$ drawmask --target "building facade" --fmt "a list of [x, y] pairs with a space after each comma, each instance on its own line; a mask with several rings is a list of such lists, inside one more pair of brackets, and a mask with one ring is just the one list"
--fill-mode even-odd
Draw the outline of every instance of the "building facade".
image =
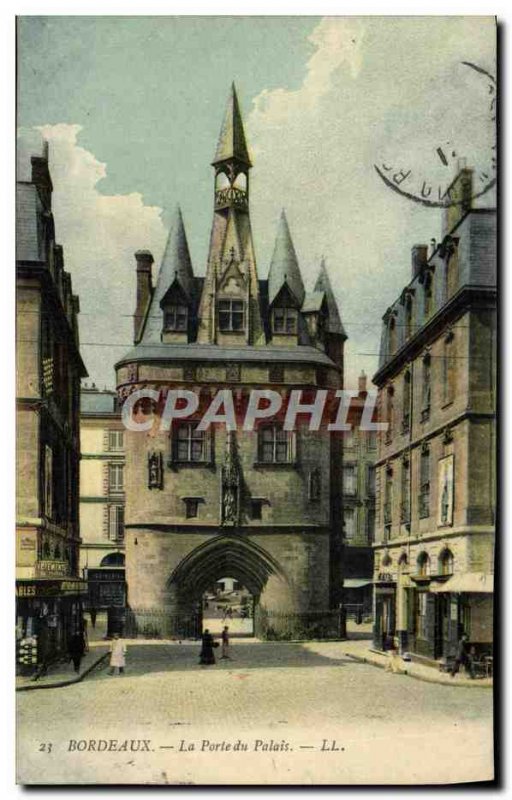
[[458, 639], [464, 630], [477, 651], [492, 647], [496, 465], [495, 415], [496, 409], [496, 211], [471, 208], [473, 171], [462, 167], [452, 186], [453, 205], [443, 212], [443, 241], [412, 248], [412, 277], [399, 298], [384, 314], [380, 363], [374, 381], [379, 388], [380, 413], [390, 426], [385, 434], [379, 434], [379, 454], [377, 464], [377, 518], [375, 552], [375, 644], [382, 648], [397, 638], [402, 649], [434, 659], [453, 657]]
[[42, 142], [37, 149], [24, 147], [22, 142], [18, 151], [16, 254], [17, 372], [17, 482], [16, 571], [18, 664], [32, 667], [43, 666], [66, 651], [69, 637], [77, 633], [82, 623], [81, 599], [86, 587], [79, 577], [79, 543], [78, 497], [80, 448], [79, 435], [79, 390], [81, 377], [87, 374], [79, 353], [78, 324], [79, 301], [72, 291], [71, 276], [65, 271], [62, 246], [56, 244], [51, 202], [52, 186], [48, 165], [48, 145]]
[[115, 392], [99, 389], [93, 384], [82, 388], [81, 397], [80, 435], [81, 440], [80, 489], [80, 528], [81, 532], [80, 571], [88, 585], [87, 604], [90, 610], [97, 611], [125, 607], [124, 508], [125, 504], [124, 475], [125, 466], [124, 437], [125, 433]]
[[352, 426], [350, 431], [345, 432], [343, 442], [343, 482], [342, 486], [344, 526], [343, 531], [344, 545], [343, 568], [344, 605], [349, 615], [368, 617], [372, 613], [373, 581], [373, 548], [375, 528], [375, 463], [377, 455], [377, 431], [362, 430], [360, 425], [364, 407], [367, 397], [367, 377], [363, 372], [359, 378], [357, 396], [351, 399], [348, 417], [348, 421]]
[[[126, 569], [129, 605], [135, 624], [143, 627], [148, 619], [159, 619], [158, 628], [171, 633], [197, 613], [203, 592], [221, 578], [234, 578], [254, 596], [258, 612], [257, 631], [276, 633], [286, 617], [288, 630], [325, 630], [332, 622], [328, 614], [340, 601], [341, 519], [341, 440], [323, 429], [316, 432], [300, 427], [284, 431], [282, 418], [247, 432], [237, 423], [247, 407], [250, 389], [273, 389], [286, 401], [294, 388], [312, 392], [321, 387], [335, 390], [343, 385], [344, 331], [324, 263], [320, 268], [314, 291], [306, 292], [286, 217], [282, 214], [267, 281], [258, 278], [249, 215], [250, 162], [238, 100], [232, 87], [214, 161], [214, 210], [205, 278], [194, 276], [181, 213], [171, 231], [154, 288], [152, 282], [152, 255], [147, 250], [136, 253], [137, 298], [134, 319], [134, 348], [116, 365], [118, 390], [122, 402], [139, 387], [190, 389], [200, 398], [196, 419], [173, 422], [169, 431], [161, 431], [158, 423], [161, 407], [153, 408], [155, 423], [149, 432], [126, 431]], [[216, 424], [203, 431], [197, 429], [202, 412], [219, 390], [233, 390], [237, 419], [236, 431]]]

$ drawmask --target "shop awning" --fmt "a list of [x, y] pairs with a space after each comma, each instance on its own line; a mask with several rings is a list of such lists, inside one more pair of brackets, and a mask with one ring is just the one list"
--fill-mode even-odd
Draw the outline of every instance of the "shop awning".
[[343, 588], [359, 588], [370, 585], [373, 583], [372, 579], [366, 578], [344, 578], [343, 583]]
[[431, 584], [429, 590], [430, 592], [437, 593], [493, 593], [493, 575], [484, 573], [466, 573], [459, 575], [453, 576], [444, 583], [435, 585]]

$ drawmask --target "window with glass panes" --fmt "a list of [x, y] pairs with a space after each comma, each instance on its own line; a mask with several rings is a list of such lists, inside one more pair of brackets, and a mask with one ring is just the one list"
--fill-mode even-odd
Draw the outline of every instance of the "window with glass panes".
[[402, 463], [401, 490], [401, 521], [404, 523], [408, 523], [410, 519], [410, 465], [409, 461], [404, 459]]
[[355, 509], [351, 508], [344, 508], [344, 527], [345, 539], [350, 540], [354, 538], [355, 530]]
[[275, 308], [273, 312], [273, 328], [275, 333], [294, 334], [297, 330], [297, 313], [296, 309], [284, 307], [286, 308]]
[[205, 444], [205, 432], [196, 430], [199, 423], [182, 423], [177, 426], [174, 436], [175, 459], [180, 462], [201, 462], [205, 460], [206, 451]]
[[452, 333], [452, 335], [447, 336], [444, 342], [443, 365], [443, 398], [446, 405], [454, 400], [455, 381], [454, 342]]
[[356, 469], [355, 465], [343, 465], [343, 489], [345, 494], [350, 495], [354, 495], [356, 492]]
[[109, 511], [109, 515], [108, 538], [110, 541], [121, 542], [124, 540], [124, 507], [119, 505], [120, 506], [110, 506]]
[[245, 303], [241, 300], [224, 299], [219, 301], [218, 308], [219, 329], [226, 332], [233, 331], [242, 331], [245, 327]]
[[124, 465], [120, 464], [109, 464], [109, 488], [110, 492], [119, 492], [124, 491]]
[[259, 455], [259, 460], [264, 463], [286, 463], [292, 461], [292, 456], [293, 432], [285, 431], [277, 425], [262, 427], [258, 433]]
[[164, 330], [169, 331], [186, 331], [188, 323], [188, 309], [186, 305], [176, 304], [167, 307], [164, 311]]
[[420, 460], [420, 486], [419, 509], [419, 516], [423, 518], [429, 516], [430, 512], [430, 454], [427, 448], [421, 453]]
[[124, 441], [124, 432], [121, 430], [110, 430], [108, 433], [108, 447], [109, 451], [119, 451], [123, 449]]
[[431, 360], [429, 354], [423, 359], [422, 372], [422, 410], [426, 411], [430, 409], [431, 397]]

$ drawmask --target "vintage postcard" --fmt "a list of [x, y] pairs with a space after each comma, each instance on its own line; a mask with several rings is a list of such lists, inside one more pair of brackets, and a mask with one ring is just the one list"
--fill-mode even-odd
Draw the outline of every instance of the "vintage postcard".
[[21, 16], [17, 20], [16, 288], [17, 374], [16, 660], [17, 779], [20, 784], [411, 785], [493, 781], [493, 621], [496, 484], [497, 267], [496, 263], [497, 97], [496, 19], [491, 16], [347, 17]]

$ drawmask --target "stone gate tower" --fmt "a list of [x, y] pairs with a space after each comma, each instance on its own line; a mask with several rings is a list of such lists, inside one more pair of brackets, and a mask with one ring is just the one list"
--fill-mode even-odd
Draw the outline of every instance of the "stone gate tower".
[[[157, 423], [162, 409], [158, 405], [151, 431], [126, 431], [126, 573], [129, 605], [139, 626], [155, 618], [162, 633], [178, 632], [196, 611], [203, 592], [217, 580], [228, 575], [240, 581], [256, 598], [260, 633], [270, 626], [277, 630], [284, 616], [302, 629], [328, 625], [329, 612], [339, 601], [341, 534], [341, 442], [331, 433], [306, 429], [284, 430], [281, 418], [250, 431], [211, 426], [207, 431], [197, 430], [200, 417], [174, 421], [169, 431], [161, 431]], [[346, 338], [324, 262], [313, 291], [306, 292], [286, 217], [282, 213], [267, 281], [258, 279], [249, 215], [250, 159], [236, 92], [232, 86], [214, 160], [214, 214], [205, 277], [194, 276], [183, 221], [179, 208], [165, 249], [155, 286], [152, 282], [152, 255], [147, 251], [136, 252], [137, 299], [134, 317], [134, 348], [116, 365], [118, 390], [122, 400], [141, 387], [190, 389], [200, 397], [199, 413], [221, 389], [232, 389], [237, 412], [244, 408], [251, 389], [273, 389], [286, 400], [292, 389], [342, 388], [343, 378], [343, 347]]]

